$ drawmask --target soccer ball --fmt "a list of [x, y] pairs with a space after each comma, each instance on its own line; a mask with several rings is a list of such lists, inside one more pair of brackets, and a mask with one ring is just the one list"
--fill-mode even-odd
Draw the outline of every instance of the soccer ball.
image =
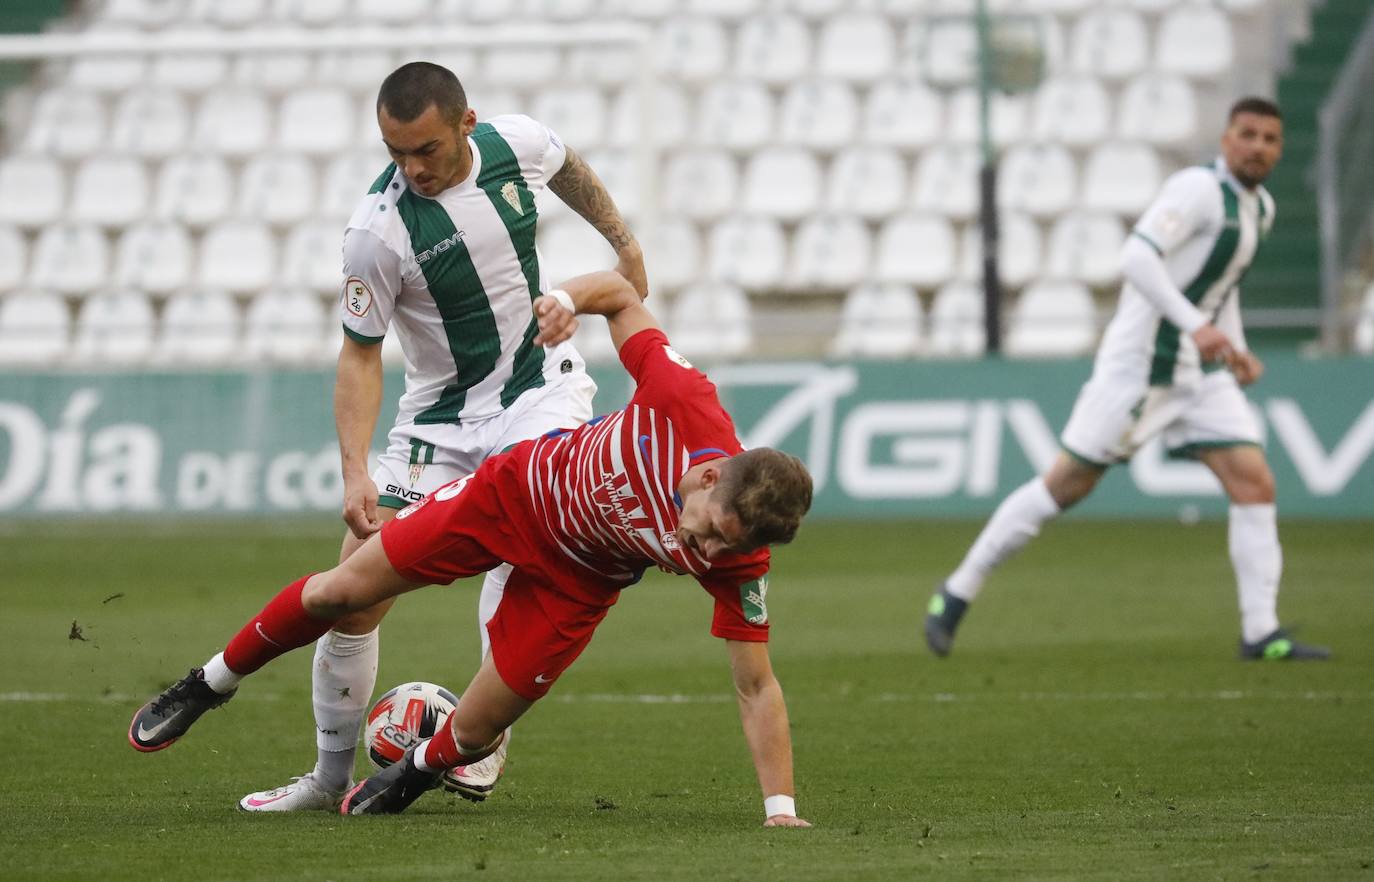
[[459, 698], [441, 686], [425, 682], [409, 682], [394, 687], [379, 698], [368, 714], [364, 740], [369, 759], [380, 770], [400, 760], [409, 748], [434, 735], [447, 717], [456, 707]]

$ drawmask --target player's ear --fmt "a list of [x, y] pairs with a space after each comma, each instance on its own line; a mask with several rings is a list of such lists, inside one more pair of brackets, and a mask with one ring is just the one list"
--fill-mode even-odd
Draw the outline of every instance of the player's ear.
[[472, 107], [468, 107], [464, 112], [461, 121], [460, 128], [460, 132], [463, 137], [467, 137], [474, 131], [477, 124], [477, 116], [475, 111]]

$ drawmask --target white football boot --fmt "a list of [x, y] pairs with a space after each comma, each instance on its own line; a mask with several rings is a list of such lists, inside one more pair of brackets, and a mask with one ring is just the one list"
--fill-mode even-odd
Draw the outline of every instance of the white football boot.
[[337, 811], [344, 795], [352, 785], [351, 781], [345, 788], [335, 791], [326, 789], [311, 773], [293, 778], [290, 784], [268, 790], [247, 794], [239, 802], [240, 811], [255, 812], [332, 811]]
[[481, 802], [489, 796], [503, 772], [511, 736], [511, 730], [507, 729], [503, 740], [497, 750], [483, 759], [470, 765], [454, 767], [444, 774], [441, 782], [444, 789], [465, 799], [475, 802]]

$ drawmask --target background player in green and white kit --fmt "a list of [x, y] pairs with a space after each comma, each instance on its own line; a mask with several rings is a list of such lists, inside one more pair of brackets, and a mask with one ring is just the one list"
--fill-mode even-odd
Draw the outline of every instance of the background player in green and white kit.
[[[593, 171], [547, 127], [525, 116], [499, 116], [479, 123], [455, 74], [437, 65], [415, 61], [392, 72], [380, 87], [377, 105], [381, 135], [394, 161], [376, 180], [349, 220], [343, 247], [345, 281], [341, 301], [345, 337], [338, 364], [334, 401], [345, 485], [344, 518], [349, 527], [339, 559], [347, 558], [401, 508], [475, 469], [484, 459], [525, 439], [589, 420], [595, 386], [570, 342], [546, 349], [533, 343], [538, 328], [530, 304], [549, 289], [535, 249], [536, 197], [546, 186], [597, 228], [619, 254], [618, 269], [644, 297], [648, 289], [640, 249]], [[335, 808], [350, 783], [360, 728], [375, 683], [379, 645], [377, 627], [390, 603], [344, 619], [318, 642], [312, 674], [318, 757], [315, 769], [288, 785], [243, 796], [239, 807], [253, 812]], [[388, 330], [397, 335], [406, 357], [406, 385], [387, 447], [371, 476], [367, 472], [368, 452], [382, 398], [381, 343]], [[495, 783], [504, 763], [504, 752], [451, 775], [449, 783], [463, 795], [480, 801]], [[488, 573], [478, 604], [483, 652], [489, 647], [485, 624], [498, 607], [509, 566]]]
[[1198, 458], [1217, 476], [1229, 498], [1229, 549], [1237, 582], [1242, 623], [1241, 655], [1245, 658], [1294, 659], [1327, 658], [1328, 650], [1295, 642], [1279, 626], [1276, 604], [1283, 560], [1277, 532], [1274, 481], [1263, 451], [1259, 426], [1240, 387], [1257, 381], [1264, 370], [1260, 360], [1247, 350], [1240, 320], [1238, 286], [1274, 221], [1275, 203], [1262, 185], [1282, 152], [1282, 123], [1278, 108], [1266, 99], [1246, 98], [1233, 105], [1221, 143], [1222, 155], [1211, 165], [1174, 173], [1135, 227], [1121, 253], [1125, 283], [1116, 313], [1103, 336], [1091, 377], [1081, 391], [1061, 439], [1063, 451], [1045, 475], [1033, 479], [1004, 499], [965, 557], [931, 601], [925, 623], [927, 643], [938, 656], [949, 654], [957, 625], [989, 573], [1038, 533], [1042, 525], [1087, 496], [1111, 464], [1128, 460], [1144, 442], [1159, 434], [1171, 456]]

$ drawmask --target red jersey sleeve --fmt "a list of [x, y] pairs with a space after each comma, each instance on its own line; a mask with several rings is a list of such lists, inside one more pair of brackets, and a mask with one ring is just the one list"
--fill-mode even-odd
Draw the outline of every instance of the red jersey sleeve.
[[697, 580], [715, 598], [715, 605], [711, 628], [712, 635], [724, 639], [754, 642], [767, 642], [769, 633], [768, 611], [766, 606], [767, 578], [770, 561], [769, 551], [765, 548], [714, 567]]
[[666, 336], [659, 328], [638, 332], [622, 345], [619, 357], [637, 384], [631, 403], [653, 408], [669, 415], [688, 449], [692, 464], [718, 456], [731, 456], [742, 451], [733, 422], [720, 403], [717, 388], [706, 376], [672, 348]]

